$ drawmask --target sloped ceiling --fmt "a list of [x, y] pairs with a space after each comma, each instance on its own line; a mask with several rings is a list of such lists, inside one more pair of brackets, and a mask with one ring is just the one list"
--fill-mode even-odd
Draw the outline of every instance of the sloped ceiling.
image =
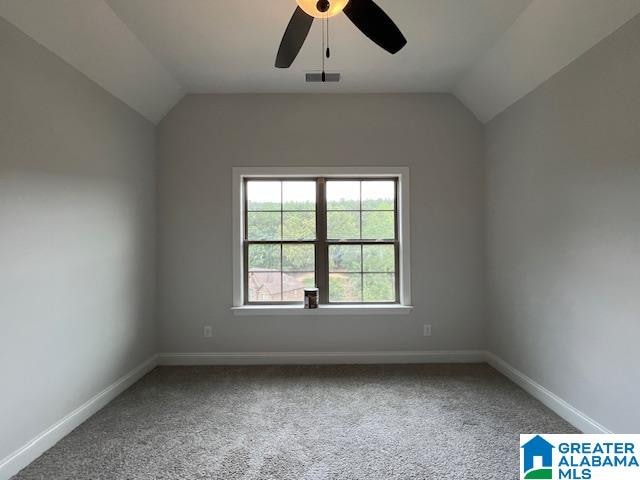
[[524, 96], [621, 26], [640, 12], [640, 0], [535, 0], [500, 38], [465, 75], [454, 91], [458, 98], [470, 108], [482, 122], [486, 122]]
[[185, 92], [181, 85], [145, 47], [103, 0], [0, 0], [0, 15], [134, 109], [153, 122], [157, 122], [181, 99]]
[[453, 92], [484, 122], [518, 100], [631, 18], [640, 12], [640, 0], [402, 0], [377, 0], [402, 29], [410, 43], [394, 57], [374, 46], [342, 15], [331, 21], [333, 52], [328, 69], [343, 73], [342, 83], [329, 85], [303, 83], [304, 72], [318, 70], [320, 62], [319, 26], [317, 21], [292, 69], [278, 70], [272, 66], [279, 40], [295, 6], [295, 0], [44, 0], [0, 0], [0, 15], [153, 122], [158, 122], [187, 93], [242, 93], [331, 92], [336, 93]]

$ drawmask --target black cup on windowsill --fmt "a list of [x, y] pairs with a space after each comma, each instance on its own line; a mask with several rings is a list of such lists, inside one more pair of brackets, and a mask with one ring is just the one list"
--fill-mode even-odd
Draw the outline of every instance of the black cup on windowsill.
[[318, 308], [318, 304], [319, 288], [304, 288], [304, 309], [313, 309]]

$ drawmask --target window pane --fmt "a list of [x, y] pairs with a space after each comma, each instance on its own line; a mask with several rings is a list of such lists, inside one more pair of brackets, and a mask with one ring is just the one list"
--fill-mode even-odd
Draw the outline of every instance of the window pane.
[[382, 211], [380, 212], [362, 212], [362, 238], [367, 239], [395, 239], [394, 212], [390, 211]]
[[395, 302], [395, 278], [394, 274], [380, 273], [365, 273], [363, 276], [363, 293], [365, 302]]
[[296, 301], [303, 302], [304, 298], [304, 288], [315, 286], [315, 276], [314, 272], [306, 272], [302, 273], [283, 273], [283, 301]]
[[247, 212], [248, 238], [250, 240], [281, 240], [281, 212]]
[[316, 199], [316, 185], [315, 181], [285, 181], [282, 183], [283, 205], [283, 210], [298, 210], [315, 211]]
[[283, 247], [283, 263], [282, 265], [283, 271], [312, 272], [315, 270], [315, 246], [312, 244], [307, 244], [297, 245], [285, 244]]
[[362, 181], [362, 209], [367, 210], [394, 210], [395, 204], [395, 181]]
[[283, 212], [283, 239], [288, 240], [314, 240], [316, 236], [316, 223], [315, 212]]
[[262, 302], [281, 301], [281, 272], [250, 272], [248, 279], [248, 293], [249, 301], [256, 302]]
[[332, 239], [360, 239], [360, 212], [341, 212], [335, 211], [333, 212], [327, 212], [327, 238]]
[[362, 286], [361, 282], [362, 276], [358, 273], [354, 274], [350, 273], [331, 273], [329, 276], [329, 298], [330, 302], [362, 302]]
[[248, 246], [248, 253], [249, 257], [248, 264], [249, 271], [279, 271], [281, 266], [280, 258], [281, 252], [281, 248], [279, 244], [259, 245], [253, 244]]
[[329, 272], [360, 272], [362, 264], [361, 259], [361, 245], [329, 245]]
[[326, 192], [327, 210], [360, 210], [360, 181], [327, 181], [326, 186]]
[[281, 181], [247, 181], [247, 192], [248, 210], [281, 210]]
[[368, 272], [395, 272], [395, 250], [394, 245], [363, 245], [363, 271]]

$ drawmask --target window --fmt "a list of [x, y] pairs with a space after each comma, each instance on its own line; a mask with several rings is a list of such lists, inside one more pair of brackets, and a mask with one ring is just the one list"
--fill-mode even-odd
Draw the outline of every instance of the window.
[[234, 218], [240, 217], [234, 230], [235, 241], [240, 241], [239, 252], [234, 251], [234, 306], [281, 306], [302, 304], [304, 288], [318, 286], [321, 306], [407, 305], [409, 300], [408, 281], [408, 205], [403, 205], [402, 182], [408, 182], [408, 172], [385, 175], [378, 169], [366, 175], [362, 168], [350, 175], [336, 173], [354, 169], [338, 169], [309, 176], [307, 168], [298, 169], [299, 175], [291, 175], [296, 169], [273, 169], [286, 175], [265, 174], [269, 169], [248, 169], [234, 169], [234, 179], [239, 183], [234, 194]]
[[276, 303], [285, 302], [302, 303], [304, 288], [316, 286], [318, 276], [316, 272], [317, 228], [317, 182], [313, 180], [296, 180], [246, 179], [244, 184], [245, 200], [245, 232], [244, 249], [245, 303]]
[[394, 303], [398, 302], [399, 279], [396, 274], [398, 253], [397, 228], [397, 179], [329, 179], [324, 182], [326, 189], [326, 241], [328, 256], [328, 303]]

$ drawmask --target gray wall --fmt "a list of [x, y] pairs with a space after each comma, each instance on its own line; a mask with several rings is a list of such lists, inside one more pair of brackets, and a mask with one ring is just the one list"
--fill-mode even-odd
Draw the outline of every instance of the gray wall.
[[[486, 340], [483, 298], [483, 150], [482, 127], [452, 95], [188, 95], [163, 121], [158, 129], [159, 277], [160, 352], [323, 351], [428, 350], [437, 349], [484, 349]], [[231, 184], [232, 166], [253, 166], [398, 165], [411, 167], [411, 210], [412, 280], [415, 311], [410, 316], [338, 317], [234, 317], [229, 309], [232, 303]], [[433, 337], [422, 337], [422, 324], [433, 323]], [[213, 339], [202, 337], [202, 325], [213, 325]]]
[[487, 125], [488, 267], [490, 310], [490, 350], [574, 406], [615, 432], [637, 433], [640, 429], [638, 366], [640, 360], [640, 132], [640, 17], [637, 17]]
[[154, 353], [155, 347], [153, 318], [154, 246], [154, 129], [146, 120], [0, 18], [0, 392], [0, 459], [17, 449]]

